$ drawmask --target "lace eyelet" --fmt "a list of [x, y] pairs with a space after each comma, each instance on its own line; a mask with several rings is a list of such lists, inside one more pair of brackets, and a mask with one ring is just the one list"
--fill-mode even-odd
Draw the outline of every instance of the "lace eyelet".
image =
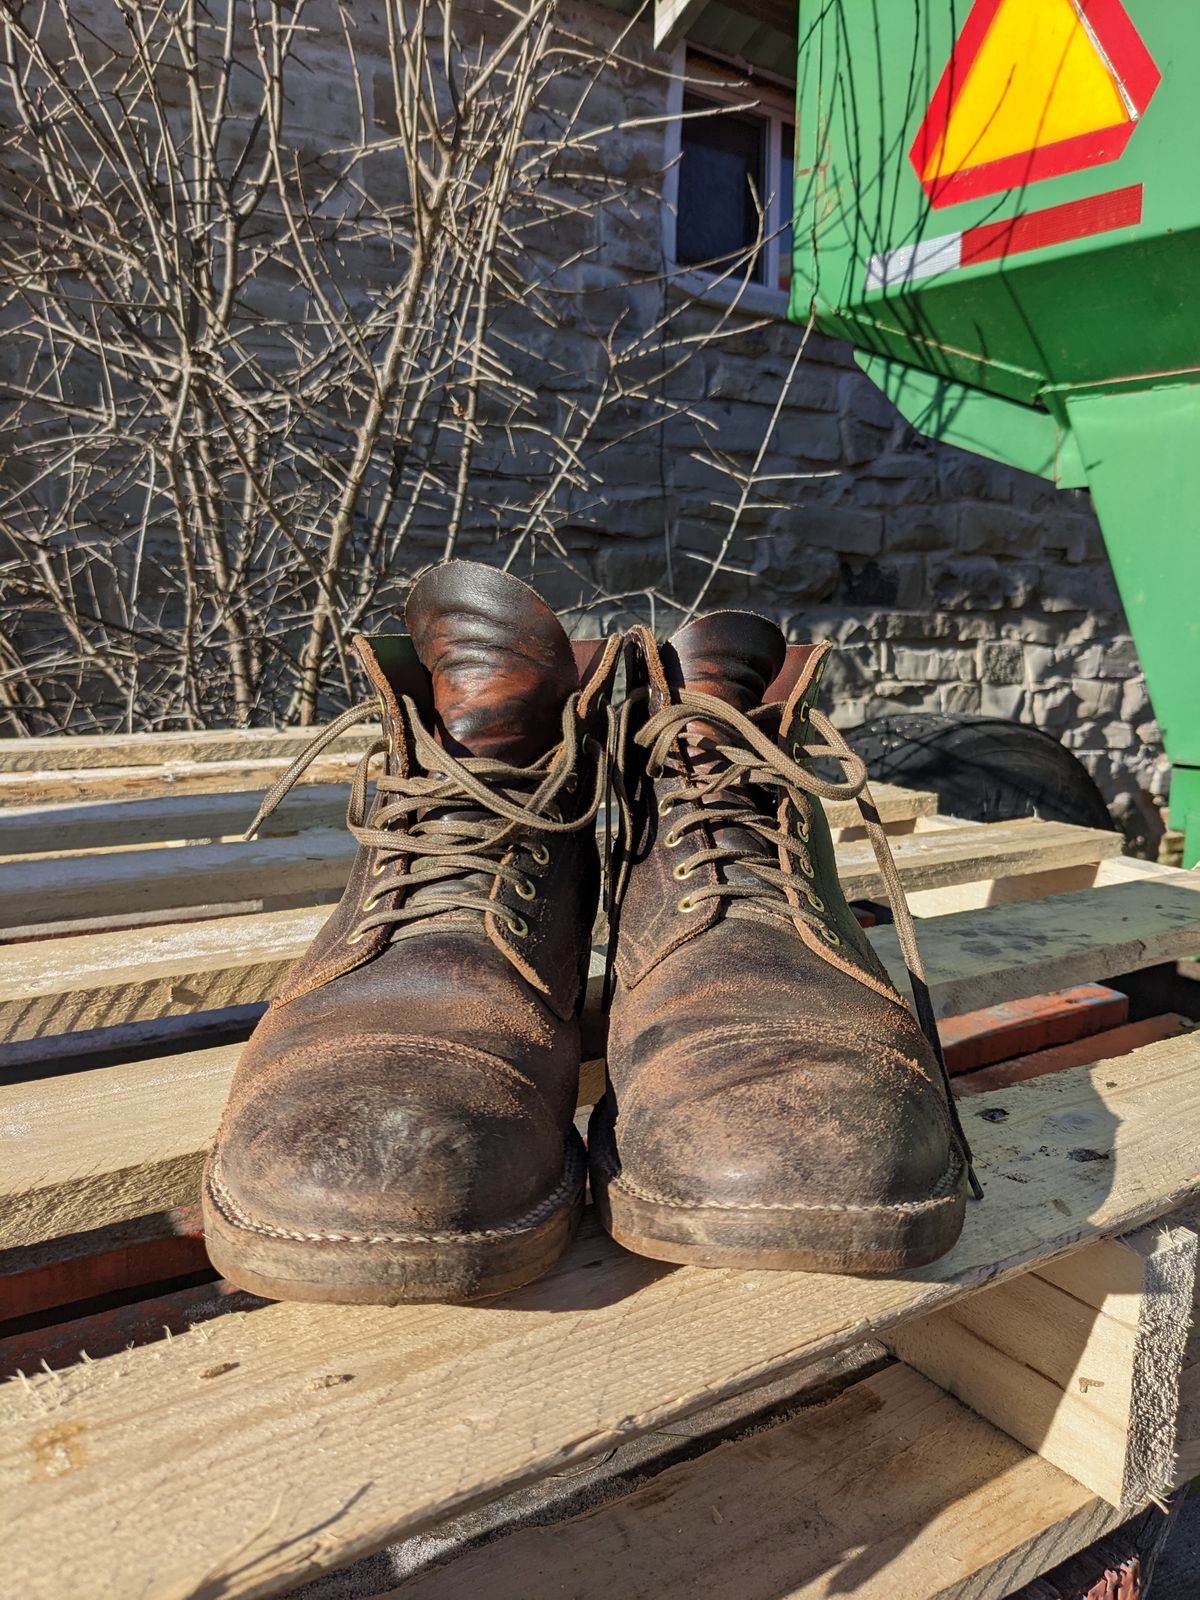
[[380, 877], [389, 867], [395, 865], [394, 861], [384, 859], [380, 859], [371, 867], [371, 877]]
[[800, 715], [802, 720], [806, 722], [809, 720], [812, 708], [811, 704], [807, 699], [801, 702], [800, 711]]
[[672, 797], [664, 797], [657, 802], [657, 814], [661, 817], [665, 817], [673, 807]]
[[810, 892], [806, 891], [806, 897], [811, 908], [818, 913], [824, 912], [826, 909], [825, 902], [817, 895]]
[[690, 897], [686, 896], [679, 900], [677, 907], [677, 911], [681, 913], [687, 914], [697, 909], [695, 902]]
[[809, 860], [802, 858], [799, 863], [801, 871], [810, 879], [815, 879], [815, 869]]
[[525, 919], [517, 915], [509, 917], [507, 923], [510, 933], [519, 940], [528, 937], [529, 927]]
[[839, 935], [832, 928], [822, 927], [820, 931], [826, 942], [833, 946], [841, 945], [842, 941]]
[[799, 741], [793, 741], [791, 748], [791, 755], [793, 760], [798, 761], [803, 757], [804, 752], [802, 743]]
[[543, 866], [549, 862], [550, 858], [550, 853], [548, 848], [544, 844], [536, 843], [530, 846], [530, 853], [534, 862]]
[[678, 881], [684, 881], [689, 878], [694, 870], [690, 863], [683, 862], [676, 865], [673, 871], [673, 877]]
[[537, 894], [537, 886], [531, 881], [527, 880], [525, 884], [518, 884], [514, 885], [514, 889], [519, 898], [527, 902], [535, 899]]
[[682, 841], [682, 836], [673, 830], [669, 830], [664, 836], [663, 842], [666, 849], [675, 849]]
[[360, 907], [361, 912], [368, 913], [376, 907], [383, 894], [389, 892], [385, 890], [384, 891], [373, 893], [365, 897], [362, 901]]
[[346, 944], [352, 946], [360, 942], [368, 930], [364, 928], [360, 928], [347, 935], [345, 939]]

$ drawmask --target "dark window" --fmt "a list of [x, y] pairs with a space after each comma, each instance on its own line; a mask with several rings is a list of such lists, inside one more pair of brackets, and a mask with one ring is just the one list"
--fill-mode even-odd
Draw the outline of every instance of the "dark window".
[[[745, 270], [744, 257], [760, 234], [760, 211], [769, 193], [765, 181], [770, 125], [766, 119], [736, 111], [720, 111], [708, 116], [685, 116], [681, 126], [681, 155], [679, 171], [676, 258], [681, 266], [703, 266], [714, 272], [736, 267], [740, 276]], [[704, 110], [712, 103], [685, 94], [683, 108], [686, 113]], [[760, 250], [750, 274], [752, 281], [763, 282], [763, 267]]]
[[779, 187], [780, 216], [787, 221], [779, 237], [778, 286], [787, 291], [790, 287], [792, 272], [793, 238], [792, 218], [793, 214], [795, 181], [794, 168], [795, 128], [784, 122], [781, 126], [781, 159]]

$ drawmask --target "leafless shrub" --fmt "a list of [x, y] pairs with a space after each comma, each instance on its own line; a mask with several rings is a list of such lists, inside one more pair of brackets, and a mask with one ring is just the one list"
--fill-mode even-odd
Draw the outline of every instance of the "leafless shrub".
[[[0, 517], [0, 708], [13, 732], [309, 720], [352, 694], [347, 638], [392, 611], [415, 570], [491, 535], [508, 563], [536, 548], [572, 559], [561, 531], [582, 500], [602, 496], [606, 453], [636, 432], [699, 418], [672, 379], [702, 346], [727, 335], [736, 303], [697, 329], [680, 321], [687, 302], [658, 291], [641, 318], [614, 301], [588, 341], [591, 369], [581, 375], [565, 331], [595, 253], [586, 219], [635, 202], [661, 175], [611, 178], [603, 149], [631, 120], [597, 118], [593, 101], [627, 48], [618, 19], [607, 52], [573, 33], [555, 0], [384, 0], [375, 24], [346, 0], [0, 0], [5, 82], [0, 170], [0, 434], [4, 454]], [[715, 457], [743, 508], [758, 479]]]

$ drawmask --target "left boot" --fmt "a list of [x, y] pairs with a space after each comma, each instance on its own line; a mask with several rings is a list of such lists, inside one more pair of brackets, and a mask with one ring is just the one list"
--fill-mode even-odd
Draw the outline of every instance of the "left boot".
[[[749, 613], [718, 612], [689, 623], [661, 652], [645, 628], [634, 629], [627, 647], [627, 695], [616, 759], [626, 810], [626, 848], [614, 890], [615, 955], [606, 1094], [593, 1112], [589, 1133], [592, 1193], [609, 1232], [630, 1249], [658, 1259], [703, 1265], [880, 1272], [919, 1266], [949, 1250], [962, 1228], [969, 1164], [922, 984], [916, 988], [928, 1033], [915, 1023], [846, 903], [820, 798], [847, 799], [865, 791], [865, 769], [813, 703], [828, 647], [790, 654], [776, 625]], [[885, 838], [868, 805], [864, 812], [911, 970], [921, 974], [912, 927]], [[840, 761], [848, 780], [840, 785], [819, 776], [816, 761]]]
[[378, 715], [383, 735], [364, 758], [352, 788], [347, 822], [359, 845], [345, 894], [242, 1053], [204, 1183], [205, 1236], [213, 1263], [238, 1286], [273, 1298], [358, 1302], [464, 1301], [501, 1293], [545, 1272], [568, 1245], [582, 1212], [586, 1161], [574, 1124], [580, 1061], [579, 1022], [601, 874], [594, 819], [603, 793], [608, 691], [616, 643], [580, 666], [559, 621], [534, 592], [511, 575], [460, 561], [429, 571], [413, 588], [405, 611], [410, 634], [358, 639], [355, 646], [374, 697], [330, 725], [263, 803], [267, 813], [310, 759], [346, 725]]

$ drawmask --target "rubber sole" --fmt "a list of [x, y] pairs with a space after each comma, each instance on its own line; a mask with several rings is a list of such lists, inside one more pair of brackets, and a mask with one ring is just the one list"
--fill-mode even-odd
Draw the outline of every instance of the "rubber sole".
[[526, 1284], [549, 1270], [571, 1243], [582, 1215], [587, 1161], [582, 1142], [572, 1129], [562, 1179], [552, 1194], [528, 1215], [513, 1222], [476, 1232], [348, 1234], [317, 1232], [302, 1234], [278, 1228], [242, 1213], [224, 1187], [215, 1155], [210, 1157], [204, 1172], [203, 1207], [206, 1247], [213, 1266], [237, 1287], [268, 1299], [358, 1304], [460, 1303], [489, 1298]]
[[592, 1197], [605, 1228], [616, 1241], [634, 1253], [674, 1264], [873, 1275], [901, 1272], [926, 1265], [950, 1251], [961, 1233], [966, 1205], [966, 1170], [961, 1160], [949, 1169], [928, 1200], [894, 1207], [733, 1207], [679, 1203], [647, 1192], [622, 1171], [616, 1147], [613, 1121], [606, 1096], [594, 1108], [588, 1128]]

